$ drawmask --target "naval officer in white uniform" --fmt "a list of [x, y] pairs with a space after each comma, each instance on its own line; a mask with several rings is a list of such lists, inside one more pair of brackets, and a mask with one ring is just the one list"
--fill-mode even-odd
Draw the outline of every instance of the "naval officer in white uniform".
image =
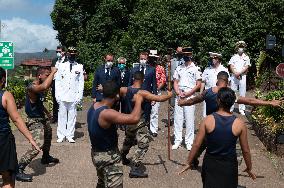
[[[246, 91], [246, 77], [248, 70], [248, 69], [251, 65], [249, 56], [245, 53], [244, 52], [245, 49], [247, 45], [246, 44], [244, 41], [240, 41], [236, 43], [236, 54], [233, 55], [230, 60], [228, 64], [229, 64], [232, 73], [231, 78], [231, 87], [235, 92], [239, 91], [239, 95], [243, 97], [245, 97]], [[239, 104], [239, 110], [240, 114], [245, 115], [245, 105], [243, 104]]]
[[63, 142], [65, 136], [69, 143], [75, 143], [74, 137], [75, 127], [77, 112], [76, 106], [80, 101], [83, 97], [84, 81], [84, 72], [83, 65], [78, 63], [75, 59], [77, 52], [74, 47], [68, 47], [68, 61], [61, 63], [57, 63], [56, 66], [58, 70], [55, 76], [56, 83], [55, 86], [56, 87], [55, 92], [56, 99], [59, 104], [58, 120], [57, 137], [58, 137], [57, 141], [58, 143]]
[[[202, 74], [202, 82], [200, 90], [200, 94], [201, 93], [205, 90], [216, 86], [217, 80], [217, 76], [219, 72], [224, 71], [228, 73], [229, 76], [229, 74], [228, 69], [221, 64], [221, 61], [222, 55], [218, 53], [214, 52], [209, 52], [209, 53], [211, 60], [210, 65], [206, 68], [205, 69]], [[203, 102], [203, 117], [206, 117], [206, 104], [207, 103]]]

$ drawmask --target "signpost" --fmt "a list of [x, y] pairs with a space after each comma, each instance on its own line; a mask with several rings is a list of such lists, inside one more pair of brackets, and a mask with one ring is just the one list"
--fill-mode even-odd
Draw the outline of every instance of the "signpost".
[[7, 70], [10, 69], [14, 69], [14, 46], [12, 42], [7, 41], [4, 41], [0, 42], [0, 66], [5, 69]]
[[278, 76], [284, 78], [284, 63], [280, 63], [276, 68], [276, 72]]
[[14, 44], [12, 42], [6, 41], [1, 41], [0, 44], [0, 67], [1, 67], [6, 70], [6, 81], [5, 85], [7, 88], [7, 70], [10, 69], [14, 69]]

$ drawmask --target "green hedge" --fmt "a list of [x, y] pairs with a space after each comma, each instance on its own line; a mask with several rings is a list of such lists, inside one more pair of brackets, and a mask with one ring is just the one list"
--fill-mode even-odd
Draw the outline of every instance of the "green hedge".
[[[262, 107], [258, 107], [252, 111], [252, 118], [256, 121], [258, 125], [263, 127], [269, 132], [275, 134], [282, 134], [284, 131], [284, 108], [278, 108], [270, 106], [260, 106]], [[265, 99], [270, 100], [275, 100], [280, 99], [284, 97], [284, 90], [276, 90], [268, 93], [265, 97]]]

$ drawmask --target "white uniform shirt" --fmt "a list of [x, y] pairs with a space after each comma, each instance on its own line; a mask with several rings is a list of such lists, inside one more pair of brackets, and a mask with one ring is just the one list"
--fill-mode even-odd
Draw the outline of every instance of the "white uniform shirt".
[[177, 59], [179, 58], [175, 58], [171, 59], [171, 80], [173, 80], [173, 76], [175, 71], [178, 66], [184, 64], [184, 62], [183, 58]]
[[55, 93], [56, 99], [57, 101], [72, 102], [78, 102], [82, 99], [83, 95], [84, 85], [84, 74], [83, 65], [76, 62], [74, 62], [72, 67], [72, 71], [70, 73], [70, 63], [71, 62], [67, 61], [63, 63], [61, 63], [57, 62], [55, 67], [59, 68], [58, 69], [54, 79], [55, 79]]
[[196, 85], [196, 81], [199, 80], [201, 80], [201, 73], [198, 67], [192, 62], [190, 65], [186, 66], [185, 65], [185, 64], [178, 66], [175, 71], [174, 74], [173, 78], [178, 80], [178, 83], [179, 89], [185, 90], [189, 90], [193, 89]]
[[216, 68], [215, 68], [212, 66], [208, 67], [203, 71], [202, 76], [202, 80], [205, 84], [205, 89], [208, 89], [212, 87], [215, 87], [217, 82], [217, 76], [219, 72], [224, 71], [228, 73], [229, 76], [229, 74], [228, 69], [221, 64]]
[[236, 70], [236, 72], [241, 72], [244, 68], [246, 66], [251, 66], [250, 61], [249, 55], [248, 57], [244, 52], [242, 55], [243, 56], [239, 56], [239, 54], [236, 54], [232, 56], [228, 64], [229, 65], [233, 65]]

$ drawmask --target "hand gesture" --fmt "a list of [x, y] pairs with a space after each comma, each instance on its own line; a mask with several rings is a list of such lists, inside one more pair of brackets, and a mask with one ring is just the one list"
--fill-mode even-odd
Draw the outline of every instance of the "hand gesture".
[[183, 106], [186, 100], [187, 99], [182, 98], [184, 99], [179, 99], [178, 102], [178, 106]]
[[173, 96], [173, 92], [169, 90], [167, 92], [167, 96], [168, 94], [171, 98]]
[[270, 102], [271, 106], [276, 107], [281, 107], [281, 106], [283, 103], [283, 101], [279, 100], [273, 100], [271, 101]]
[[256, 175], [253, 173], [252, 173], [250, 169], [246, 168], [243, 172], [246, 172], [249, 176], [251, 178], [254, 180], [256, 179]]
[[51, 67], [51, 71], [52, 73], [56, 73], [58, 69], [55, 67]]
[[101, 92], [103, 90], [103, 86], [100, 84], [99, 84], [96, 89]]
[[37, 151], [42, 152], [41, 148], [37, 145], [35, 141], [33, 140], [34, 139], [30, 140], [30, 142], [33, 148], [35, 148]]
[[192, 168], [191, 165], [187, 164], [179, 173], [178, 171], [178, 175], [180, 175], [186, 171]]

